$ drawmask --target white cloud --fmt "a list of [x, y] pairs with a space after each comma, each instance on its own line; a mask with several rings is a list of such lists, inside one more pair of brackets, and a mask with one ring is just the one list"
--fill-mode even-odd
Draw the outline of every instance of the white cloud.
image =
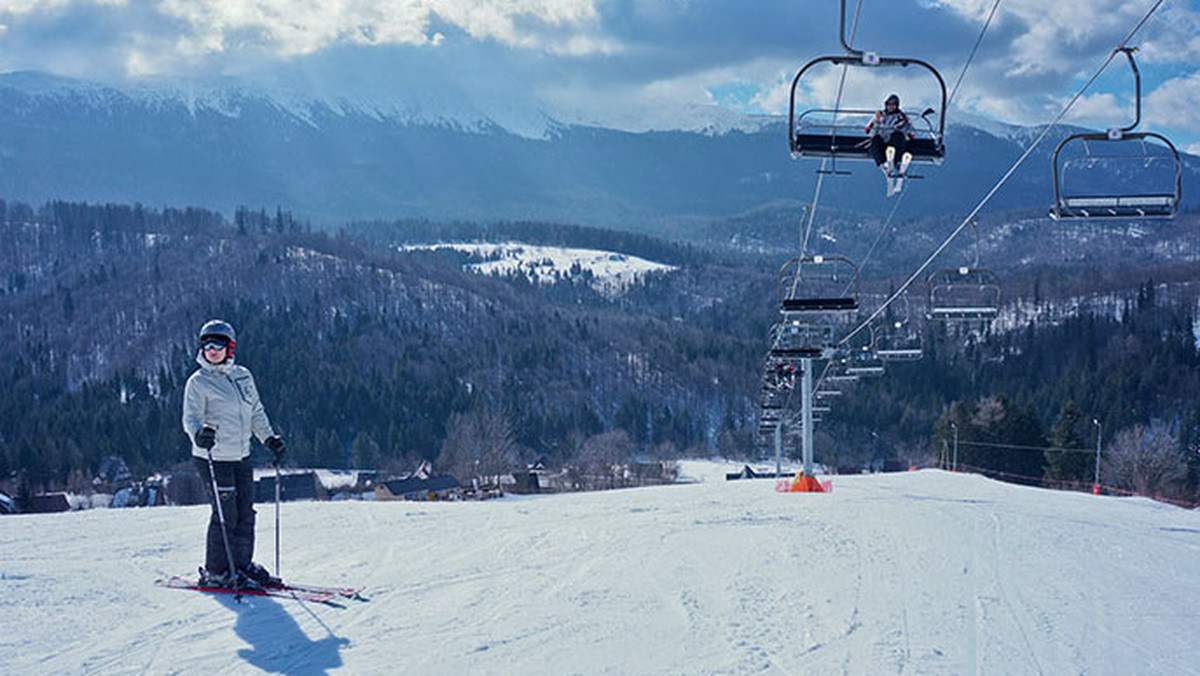
[[[1093, 63], [1097, 54], [1115, 46], [1151, 7], [1151, 2], [1129, 2], [1125, 0], [1008, 0], [1000, 5], [990, 30], [1016, 30], [1017, 34], [1004, 58], [1010, 63], [1006, 74], [1010, 76], [1035, 76], [1045, 74], [1073, 74]], [[1182, 2], [1164, 4], [1133, 39], [1132, 45], [1143, 44], [1147, 60], [1166, 63], [1193, 64], [1200, 56], [1200, 16]], [[992, 5], [991, 0], [936, 0], [935, 5], [946, 8], [976, 22], [982, 22]]]
[[0, 7], [0, 16], [18, 17], [36, 12], [47, 12], [61, 9], [72, 4], [84, 5], [89, 4], [115, 6], [126, 6], [130, 0], [5, 0]]
[[[916, 68], [879, 68], [849, 67], [843, 80], [843, 68], [834, 66], [816, 66], [807, 73], [798, 85], [797, 94], [797, 107], [833, 107], [841, 90], [841, 107], [875, 110], [881, 107], [885, 98], [891, 93], [899, 94], [904, 110], [918, 113], [926, 107], [941, 108], [941, 90], [932, 74]], [[785, 96], [790, 95], [791, 79], [787, 83]]]
[[[1132, 106], [1123, 107], [1119, 102], [1117, 96], [1110, 93], [1100, 93], [1092, 95], [1085, 95], [1076, 100], [1070, 111], [1062, 118], [1067, 122], [1104, 129], [1115, 127], [1125, 126], [1133, 121], [1135, 113]], [[1067, 103], [1064, 99], [1060, 104], [1060, 108]]]
[[1200, 128], [1200, 71], [1186, 76], [1171, 79], [1155, 89], [1146, 97], [1143, 110], [1144, 126], [1149, 130], [1160, 128], [1170, 128], [1195, 130]]
[[1184, 151], [1191, 155], [1200, 156], [1200, 142], [1199, 142], [1188, 145]]
[[597, 34], [598, 16], [594, 0], [508, 0], [504, 3], [485, 0], [420, 0], [380, 2], [376, 0], [194, 0], [162, 0], [160, 11], [187, 24], [189, 31], [177, 43], [182, 52], [190, 56], [242, 48], [258, 48], [286, 57], [313, 53], [338, 44], [375, 45], [436, 45], [444, 40], [444, 34], [428, 32], [435, 18], [457, 27], [476, 40], [494, 40], [502, 45], [565, 55], [610, 53], [618, 48], [614, 41]]

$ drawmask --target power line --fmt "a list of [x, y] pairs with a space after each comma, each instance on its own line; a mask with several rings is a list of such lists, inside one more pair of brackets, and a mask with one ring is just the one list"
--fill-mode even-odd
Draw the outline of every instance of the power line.
[[1046, 447], [1023, 445], [965, 441], [960, 439], [958, 442], [959, 445], [1000, 448], [1018, 450], [1024, 450], [1049, 451], [1069, 453], [1086, 453], [1091, 455], [1095, 455], [1097, 449], [1054, 447]]

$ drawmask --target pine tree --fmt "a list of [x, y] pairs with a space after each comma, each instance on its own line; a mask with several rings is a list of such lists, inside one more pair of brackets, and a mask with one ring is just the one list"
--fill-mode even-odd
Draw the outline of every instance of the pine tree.
[[1060, 409], [1057, 421], [1052, 430], [1050, 444], [1052, 448], [1045, 452], [1045, 478], [1056, 481], [1083, 481], [1087, 479], [1088, 455], [1083, 452], [1085, 444], [1079, 432], [1083, 416], [1082, 412], [1073, 400], [1068, 400]]

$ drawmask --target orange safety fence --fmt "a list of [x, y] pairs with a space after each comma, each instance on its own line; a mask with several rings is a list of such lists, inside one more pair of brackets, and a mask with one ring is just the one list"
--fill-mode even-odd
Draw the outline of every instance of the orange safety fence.
[[1095, 495], [1113, 495], [1131, 497], [1141, 497], [1189, 509], [1195, 509], [1200, 507], [1199, 503], [1157, 495], [1141, 493], [1109, 485], [1088, 482], [1068, 480], [1048, 480], [1043, 477], [1035, 477], [996, 470], [966, 465], [959, 463], [957, 471], [963, 471], [1001, 479], [1019, 479], [1026, 484], [1032, 484], [1045, 488], [1074, 490], [1080, 492], [1089, 492]]

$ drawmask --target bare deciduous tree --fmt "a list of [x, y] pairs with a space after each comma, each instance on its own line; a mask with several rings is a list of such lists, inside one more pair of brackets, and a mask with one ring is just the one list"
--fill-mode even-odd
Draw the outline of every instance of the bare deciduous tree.
[[498, 475], [512, 471], [518, 462], [518, 447], [510, 418], [506, 411], [493, 409], [473, 409], [464, 413], [453, 413], [447, 421], [447, 435], [437, 461], [438, 471], [452, 474], [461, 480], [477, 477]]
[[587, 438], [580, 453], [580, 459], [586, 475], [602, 480], [609, 487], [615, 487], [618, 467], [632, 455], [635, 445], [628, 433], [620, 429]]
[[1105, 449], [1102, 464], [1104, 479], [1115, 486], [1147, 495], [1176, 496], [1185, 485], [1187, 476], [1187, 463], [1179, 442], [1169, 424], [1159, 419], [1147, 425], [1137, 424], [1118, 433], [1111, 444]]

